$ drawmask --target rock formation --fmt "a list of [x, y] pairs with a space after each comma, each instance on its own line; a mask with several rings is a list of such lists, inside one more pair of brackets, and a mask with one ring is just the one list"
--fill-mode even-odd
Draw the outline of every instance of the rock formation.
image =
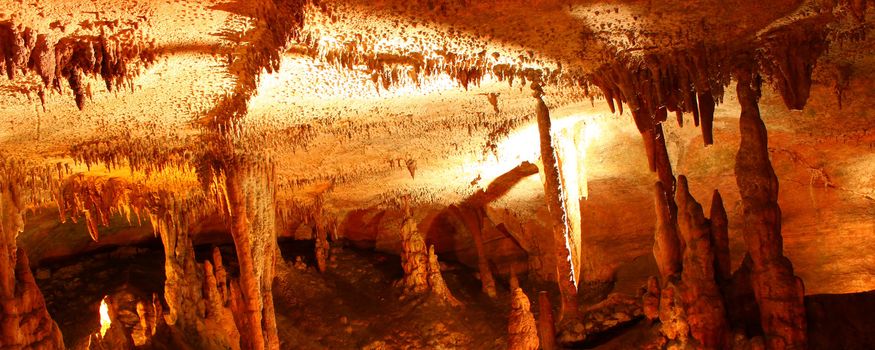
[[[556, 333], [552, 306], [549, 299], [549, 295], [545, 290], [538, 293], [539, 296], [538, 301], [539, 310], [538, 317], [538, 332], [541, 348], [544, 350], [555, 350], [559, 349], [555, 339]], [[515, 292], [516, 288], [513, 289]]]
[[64, 349], [64, 344], [60, 330], [46, 309], [45, 302], [30, 269], [28, 258], [23, 249], [17, 246], [17, 237], [24, 227], [24, 199], [19, 185], [21, 165], [14, 162], [9, 163], [4, 160], [0, 167], [0, 344], [0, 348], [19, 349], [39, 348], [44, 349]]
[[409, 208], [409, 204], [405, 198], [402, 202], [402, 207], [405, 217], [401, 229], [401, 243], [402, 247], [401, 258], [404, 277], [396, 283], [402, 290], [403, 297], [416, 297], [426, 293], [451, 306], [460, 306], [461, 304], [453, 295], [447, 286], [441, 273], [441, 267], [434, 250], [434, 245], [426, 248], [426, 244], [418, 230]]
[[[797, 349], [830, 345], [824, 330], [841, 335], [832, 318], [861, 312], [805, 311], [824, 299], [809, 294], [861, 293], [874, 289], [871, 228], [875, 139], [871, 7], [868, 0], [593, 1], [353, 1], [279, 0], [231, 1], [42, 1], [5, 1], [0, 8], [0, 294], [0, 349], [83, 347], [89, 339], [93, 348], [253, 349], [308, 348], [490, 348], [507, 340], [511, 348], [607, 345], [614, 348], [649, 348], [625, 343], [645, 339], [654, 348], [744, 348]], [[539, 294], [538, 335], [521, 288], [558, 292], [558, 310], [552, 310], [546, 294]], [[490, 316], [501, 303], [508, 279], [514, 307], [508, 332]], [[107, 328], [97, 337], [90, 319], [96, 297], [108, 295]], [[873, 348], [864, 336], [836, 340], [833, 347]], [[637, 295], [608, 294], [602, 287], [633, 294], [651, 274]], [[294, 269], [282, 258], [293, 253]]]
[[461, 304], [453, 295], [447, 286], [442, 276], [439, 262], [435, 253], [434, 252], [434, 247], [430, 246], [428, 252], [428, 284], [433, 295], [443, 302], [451, 306], [461, 306]]
[[403, 209], [404, 213], [404, 218], [402, 223], [400, 232], [402, 248], [401, 253], [401, 258], [404, 276], [399, 282], [404, 294], [410, 296], [421, 294], [429, 289], [428, 279], [429, 259], [425, 242], [418, 230], [415, 221], [412, 216], [408, 205], [404, 205]]
[[533, 95], [537, 101], [536, 113], [540, 146], [540, 153], [542, 165], [544, 190], [546, 203], [551, 217], [550, 224], [553, 233], [552, 237], [557, 254], [556, 263], [557, 280], [561, 296], [561, 305], [560, 322], [571, 320], [578, 317], [577, 282], [574, 263], [576, 257], [572, 251], [572, 232], [568, 218], [563, 201], [567, 195], [560, 184], [558, 160], [553, 145], [549, 110], [543, 100], [543, 90], [537, 82], [532, 82]]
[[704, 216], [702, 207], [695, 200], [690, 193], [686, 177], [680, 175], [677, 188], [678, 220], [680, 232], [686, 247], [683, 258], [682, 285], [681, 296], [692, 338], [697, 342], [696, 347], [708, 349], [722, 349], [728, 346], [729, 331], [723, 299], [716, 282], [715, 264], [716, 260], [715, 246], [712, 241], [711, 223]]
[[537, 331], [538, 331], [534, 318], [530, 310], [530, 301], [521, 288], [515, 288], [512, 292], [511, 311], [508, 322], [508, 350], [535, 350], [540, 348], [539, 340]]
[[744, 225], [743, 234], [752, 262], [751, 280], [760, 312], [767, 349], [802, 348], [806, 346], [806, 322], [803, 300], [804, 288], [801, 280], [794, 275], [792, 264], [783, 254], [783, 243], [781, 233], [781, 211], [777, 202], [778, 182], [769, 158], [767, 132], [760, 115], [758, 104], [760, 93], [760, 78], [749, 70], [741, 69], [736, 72], [738, 100], [741, 106], [740, 128], [741, 140], [735, 166], [736, 179], [741, 195]]
[[242, 348], [253, 349], [276, 349], [280, 346], [277, 334], [273, 301], [272, 289], [277, 248], [275, 220], [275, 200], [271, 174], [264, 174], [273, 170], [253, 168], [239, 169], [232, 168], [226, 169], [225, 182], [231, 234], [234, 240], [240, 270], [239, 285], [240, 299], [238, 300], [242, 314], [237, 314]]

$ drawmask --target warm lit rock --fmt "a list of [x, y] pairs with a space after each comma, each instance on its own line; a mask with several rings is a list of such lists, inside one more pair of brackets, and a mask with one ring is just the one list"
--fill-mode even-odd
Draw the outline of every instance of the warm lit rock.
[[511, 311], [508, 322], [508, 350], [535, 350], [540, 348], [538, 334], [538, 330], [533, 316], [530, 310], [530, 301], [521, 288], [517, 288], [512, 291]]

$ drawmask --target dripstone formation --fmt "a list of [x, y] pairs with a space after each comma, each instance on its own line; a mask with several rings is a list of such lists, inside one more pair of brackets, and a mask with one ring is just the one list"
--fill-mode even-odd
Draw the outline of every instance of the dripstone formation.
[[272, 0], [240, 1], [4, 1], [0, 5], [0, 326], [0, 349], [533, 349], [588, 348], [625, 349], [875, 349], [873, 260], [875, 136], [872, 12], [867, 0], [540, 1]]

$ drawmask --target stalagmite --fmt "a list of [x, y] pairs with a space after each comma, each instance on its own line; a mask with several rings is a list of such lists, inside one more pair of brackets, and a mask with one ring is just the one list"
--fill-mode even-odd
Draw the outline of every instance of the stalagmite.
[[680, 176], [678, 180], [677, 196], [678, 212], [678, 226], [686, 247], [683, 256], [682, 287], [682, 298], [688, 324], [692, 338], [697, 341], [696, 347], [706, 349], [724, 349], [727, 343], [729, 332], [723, 300], [715, 279], [715, 250], [712, 243], [711, 224], [704, 216], [702, 207], [695, 200], [690, 193], [686, 177]]
[[712, 197], [710, 213], [711, 232], [715, 255], [715, 274], [718, 278], [718, 282], [723, 283], [731, 278], [731, 259], [729, 247], [728, 226], [728, 218], [724, 206], [722, 198], [718, 190], [715, 190]]
[[675, 202], [669, 198], [672, 196], [667, 192], [662, 183], [658, 181], [655, 186], [654, 192], [657, 221], [653, 247], [653, 253], [660, 273], [661, 281], [665, 282], [673, 275], [679, 273], [681, 269], [681, 252], [679, 239], [675, 225], [672, 219], [672, 215], [670, 203]]
[[402, 247], [401, 258], [404, 276], [399, 283], [405, 295], [410, 296], [420, 294], [428, 290], [428, 257], [424, 240], [419, 232], [405, 197], [402, 209], [404, 216], [400, 234]]
[[577, 296], [577, 282], [575, 275], [569, 235], [571, 231], [563, 203], [563, 189], [560, 184], [558, 163], [556, 153], [553, 147], [551, 132], [551, 124], [549, 111], [543, 100], [543, 90], [537, 82], [532, 82], [533, 95], [537, 101], [536, 115], [540, 141], [540, 153], [543, 166], [543, 179], [546, 203], [550, 214], [550, 224], [557, 256], [557, 279], [561, 296], [561, 305], [560, 322], [577, 318], [579, 314]]
[[656, 320], [659, 316], [659, 308], [660, 296], [659, 281], [653, 276], [649, 276], [644, 293], [642, 296], [642, 311], [646, 318], [651, 321]]
[[507, 342], [508, 346], [508, 350], [538, 350], [540, 345], [535, 321], [530, 309], [530, 303], [528, 298], [521, 288], [517, 288], [512, 291], [511, 311], [508, 322], [508, 337]]
[[736, 180], [740, 191], [743, 210], [743, 237], [753, 264], [751, 279], [760, 313], [767, 349], [800, 349], [806, 347], [806, 321], [803, 301], [804, 288], [801, 280], [794, 275], [792, 264], [783, 254], [783, 243], [781, 233], [781, 212], [778, 202], [778, 181], [770, 162], [768, 149], [767, 130], [761, 118], [758, 104], [760, 84], [759, 76], [747, 69], [743, 68], [736, 71], [738, 100], [741, 106], [740, 125], [741, 140], [735, 166]]
[[240, 332], [242, 349], [278, 349], [279, 345], [274, 310], [272, 289], [277, 246], [275, 220], [275, 194], [272, 181], [273, 176], [271, 167], [252, 166], [248, 168], [235, 164], [225, 170], [225, 184], [228, 208], [230, 213], [230, 228], [236, 249], [240, 272], [239, 282], [241, 314], [237, 314], [242, 318]]
[[20, 169], [9, 169], [7, 164], [0, 164], [0, 214], [0, 348], [21, 349], [63, 349], [64, 345], [61, 333], [57, 325], [48, 313], [43, 296], [36, 284], [30, 268], [28, 259], [23, 249], [18, 247], [16, 242], [18, 234], [24, 229], [24, 208], [18, 183], [19, 177], [17, 173]]
[[538, 320], [538, 332], [541, 348], [544, 350], [557, 350], [558, 346], [556, 342], [555, 333], [556, 335], [552, 306], [550, 301], [548, 292], [542, 291], [538, 293], [539, 297], [538, 302], [539, 307]]
[[328, 233], [326, 228], [324, 227], [324, 223], [317, 221], [315, 224], [314, 234], [315, 246], [315, 254], [318, 270], [321, 272], [325, 272], [328, 267], [328, 257], [330, 249], [330, 246], [328, 242]]
[[439, 262], [434, 251], [434, 246], [430, 246], [428, 252], [428, 283], [432, 294], [451, 306], [459, 306], [462, 304], [453, 295], [447, 286], [442, 276]]

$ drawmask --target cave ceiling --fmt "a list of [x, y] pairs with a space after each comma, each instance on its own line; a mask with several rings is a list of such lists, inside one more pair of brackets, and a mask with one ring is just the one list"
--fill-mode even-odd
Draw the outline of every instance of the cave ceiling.
[[[24, 43], [33, 52], [41, 47], [37, 35], [45, 35], [59, 53], [69, 44], [67, 67], [56, 56], [49, 68], [26, 59], [15, 64], [15, 35], [2, 37], [8, 77], [0, 78], [0, 155], [38, 174], [58, 168], [58, 174], [121, 178], [148, 188], [170, 190], [184, 196], [199, 189], [198, 168], [216, 149], [216, 136], [231, 145], [233, 152], [266, 158], [276, 185], [277, 203], [306, 207], [318, 199], [328, 211], [339, 213], [382, 205], [405, 195], [420, 204], [445, 205], [461, 201], [525, 161], [539, 161], [530, 81], [542, 80], [554, 122], [559, 127], [583, 123], [587, 139], [586, 174], [592, 191], [621, 192], [653, 181], [631, 113], [617, 111], [603, 86], [613, 67], [622, 66], [631, 71], [681, 61], [704, 67], [717, 104], [714, 120], [714, 146], [702, 147], [702, 134], [690, 121], [681, 129], [670, 116], [666, 134], [679, 171], [730, 187], [731, 160], [737, 145], [738, 108], [728, 74], [741, 56], [752, 55], [765, 62], [766, 87], [761, 107], [775, 144], [797, 145], [772, 157], [785, 157], [788, 164], [806, 164], [804, 170], [787, 170], [788, 181], [825, 185], [848, 191], [857, 208], [865, 207], [875, 193], [875, 183], [857, 176], [875, 166], [871, 148], [875, 119], [866, 111], [867, 83], [872, 76], [871, 40], [866, 37], [865, 3], [821, 0], [733, 1], [522, 1], [184, 1], [57, 1], [1, 0], [0, 19], [4, 33], [31, 33]], [[814, 67], [812, 97], [804, 111], [790, 111], [794, 101], [782, 88], [781, 71], [794, 65], [776, 63], [810, 56]], [[501, 201], [518, 201], [516, 207], [533, 211], [541, 183], [530, 176]], [[819, 155], [834, 161], [829, 165], [797, 155], [824, 143], [845, 145]], [[843, 110], [859, 112], [860, 118], [843, 118]], [[100, 61], [113, 58], [111, 69], [100, 68]], [[35, 199], [32, 204], [47, 206], [51, 199]], [[642, 210], [652, 212], [648, 196]]]

